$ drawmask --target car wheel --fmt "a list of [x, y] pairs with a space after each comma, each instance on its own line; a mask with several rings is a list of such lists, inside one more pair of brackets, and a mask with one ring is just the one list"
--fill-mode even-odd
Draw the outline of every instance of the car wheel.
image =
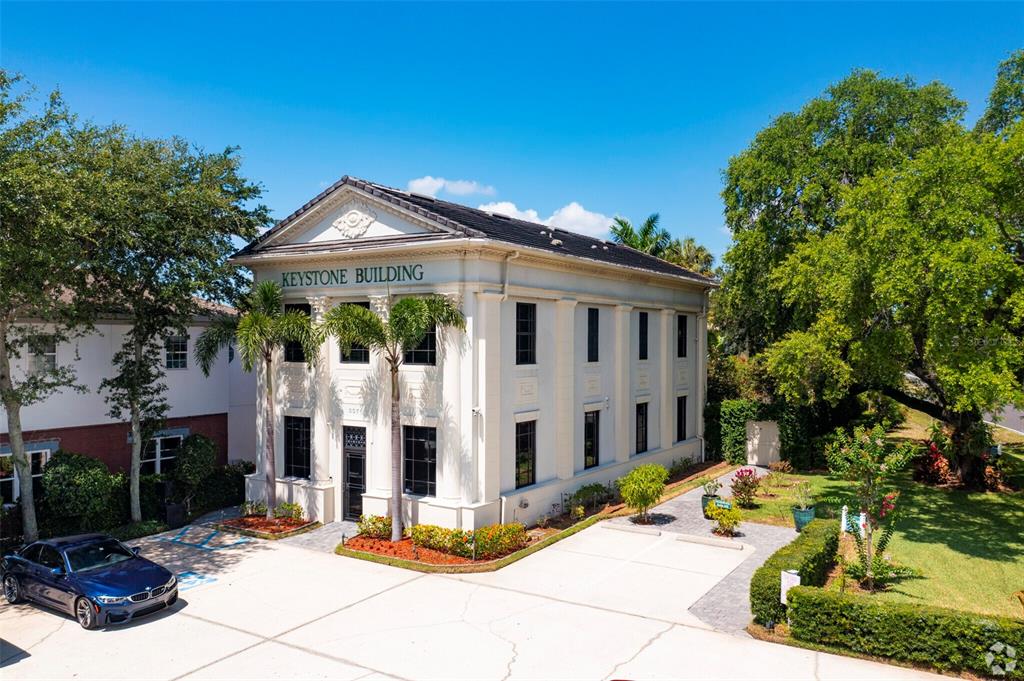
[[81, 596], [76, 602], [75, 609], [75, 617], [79, 624], [85, 629], [93, 629], [96, 625], [96, 615], [93, 607], [89, 600]]
[[3, 580], [3, 588], [6, 601], [10, 604], [17, 604], [23, 600], [20, 584], [16, 576], [12, 574], [6, 574]]

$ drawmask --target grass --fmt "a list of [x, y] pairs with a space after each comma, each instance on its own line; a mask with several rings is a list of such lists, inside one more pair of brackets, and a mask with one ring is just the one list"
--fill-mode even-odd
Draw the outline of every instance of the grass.
[[[1024, 609], [1014, 593], [1024, 588], [1024, 492], [1005, 493], [975, 492], [934, 487], [914, 482], [908, 471], [896, 482], [903, 514], [888, 550], [894, 561], [917, 570], [921, 577], [906, 579], [877, 594], [880, 599], [942, 606], [987, 614], [1024, 618]], [[809, 482], [818, 504], [818, 517], [836, 516], [835, 509], [845, 503], [853, 507], [852, 484], [825, 474], [785, 474], [784, 484], [774, 490], [777, 496], [757, 499], [758, 507], [740, 510], [745, 521], [786, 526], [793, 526], [791, 513], [797, 482]], [[1005, 429], [996, 428], [996, 439], [1003, 443], [1009, 480], [1019, 488], [1024, 485], [1024, 438]], [[894, 438], [925, 439], [930, 417], [909, 409], [906, 423], [892, 434]], [[822, 500], [831, 497], [837, 501], [835, 506], [821, 504]]]

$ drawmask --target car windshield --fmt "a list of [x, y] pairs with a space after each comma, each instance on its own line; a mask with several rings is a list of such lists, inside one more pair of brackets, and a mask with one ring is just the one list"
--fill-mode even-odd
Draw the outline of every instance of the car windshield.
[[134, 554], [114, 539], [108, 539], [70, 549], [66, 553], [71, 570], [75, 572], [81, 572], [112, 565], [133, 558]]

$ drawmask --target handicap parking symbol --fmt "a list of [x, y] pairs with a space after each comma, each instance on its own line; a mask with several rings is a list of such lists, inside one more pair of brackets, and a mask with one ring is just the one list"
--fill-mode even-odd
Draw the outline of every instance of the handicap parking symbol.
[[206, 584], [217, 582], [216, 578], [190, 571], [186, 571], [177, 575], [179, 591], [183, 591]]

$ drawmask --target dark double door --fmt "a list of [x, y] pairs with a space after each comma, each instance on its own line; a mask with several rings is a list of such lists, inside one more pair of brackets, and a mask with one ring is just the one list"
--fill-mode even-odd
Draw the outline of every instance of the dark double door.
[[366, 428], [361, 427], [343, 426], [344, 488], [344, 519], [349, 520], [358, 520], [362, 513], [362, 495], [366, 490]]

